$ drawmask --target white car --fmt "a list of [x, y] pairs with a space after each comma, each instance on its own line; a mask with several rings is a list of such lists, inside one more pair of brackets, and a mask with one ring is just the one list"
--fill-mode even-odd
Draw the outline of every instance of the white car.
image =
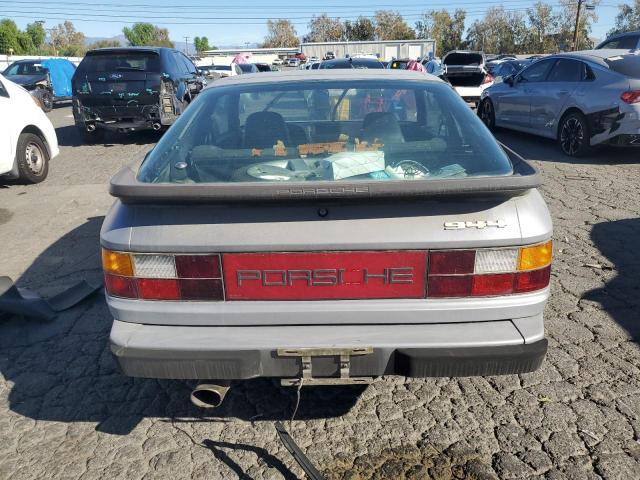
[[277, 58], [273, 60], [272, 64], [275, 65], [283, 65], [284, 63], [283, 59]]
[[47, 177], [50, 160], [59, 154], [58, 143], [54, 127], [41, 108], [38, 101], [28, 91], [0, 75], [0, 176], [21, 180], [28, 183], [39, 183]]

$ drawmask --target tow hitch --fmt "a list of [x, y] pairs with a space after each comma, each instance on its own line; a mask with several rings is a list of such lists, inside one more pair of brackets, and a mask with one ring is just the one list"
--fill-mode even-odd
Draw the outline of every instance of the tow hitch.
[[[353, 347], [349, 348], [280, 348], [276, 350], [279, 357], [301, 357], [301, 376], [296, 378], [291, 378], [281, 379], [281, 386], [299, 386], [303, 385], [308, 386], [331, 385], [357, 385], [370, 384], [374, 379], [370, 377], [350, 377], [350, 361], [352, 356], [356, 356], [365, 355], [373, 353], [373, 347]], [[340, 377], [313, 377], [312, 372], [312, 357], [339, 357], [340, 367]]]

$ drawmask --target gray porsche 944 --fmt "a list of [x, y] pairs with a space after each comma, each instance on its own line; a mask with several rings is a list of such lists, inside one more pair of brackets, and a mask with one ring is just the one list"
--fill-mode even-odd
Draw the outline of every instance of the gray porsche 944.
[[538, 190], [539, 172], [496, 139], [447, 83], [422, 73], [391, 70], [318, 70], [229, 77], [205, 89], [146, 156], [137, 173], [125, 168], [113, 177], [109, 191], [116, 199], [101, 229], [101, 246], [108, 306], [114, 317], [110, 347], [124, 374], [140, 377], [208, 380], [210, 384], [260, 377], [281, 377], [283, 385], [305, 385], [366, 383], [380, 374], [416, 377], [490, 375], [530, 372], [539, 367], [547, 350], [542, 313], [549, 294], [552, 225], [548, 209]]

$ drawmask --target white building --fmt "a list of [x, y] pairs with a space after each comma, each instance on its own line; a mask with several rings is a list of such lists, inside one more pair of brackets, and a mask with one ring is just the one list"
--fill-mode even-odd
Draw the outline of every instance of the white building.
[[305, 43], [301, 44], [301, 51], [307, 58], [315, 56], [321, 59], [324, 58], [327, 52], [333, 52], [336, 58], [343, 58], [347, 56], [370, 54], [376, 55], [380, 60], [389, 61], [393, 59], [409, 58], [414, 59], [435, 56], [435, 41], [427, 39], [412, 40], [376, 41], [336, 42]]

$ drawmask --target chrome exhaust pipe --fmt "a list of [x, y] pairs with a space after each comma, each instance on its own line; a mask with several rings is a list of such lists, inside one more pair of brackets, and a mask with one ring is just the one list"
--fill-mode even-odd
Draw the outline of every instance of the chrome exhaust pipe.
[[154, 122], [152, 125], [153, 130], [158, 131], [161, 129], [161, 124], [158, 122]]
[[96, 125], [92, 123], [86, 125], [86, 129], [88, 132], [92, 132], [95, 131], [96, 127]]
[[199, 384], [192, 392], [190, 398], [191, 401], [196, 407], [210, 409], [219, 407], [223, 403], [224, 399], [230, 388], [229, 382], [222, 382], [219, 384], [215, 384], [211, 383], [207, 384]]

